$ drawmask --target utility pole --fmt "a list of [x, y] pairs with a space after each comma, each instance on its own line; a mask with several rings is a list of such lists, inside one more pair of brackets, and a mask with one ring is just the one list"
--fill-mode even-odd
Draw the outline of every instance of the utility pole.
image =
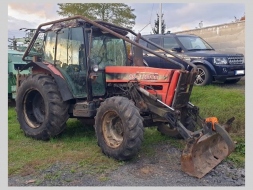
[[159, 34], [162, 34], [162, 3], [160, 3], [160, 7], [159, 16]]

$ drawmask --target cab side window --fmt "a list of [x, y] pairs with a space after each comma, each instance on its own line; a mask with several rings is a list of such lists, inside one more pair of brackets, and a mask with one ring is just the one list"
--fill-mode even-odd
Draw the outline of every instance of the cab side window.
[[46, 36], [44, 47], [44, 53], [43, 60], [45, 61], [53, 64], [54, 63], [55, 55], [55, 49], [56, 37], [56, 33], [52, 31], [51, 31], [47, 33]]

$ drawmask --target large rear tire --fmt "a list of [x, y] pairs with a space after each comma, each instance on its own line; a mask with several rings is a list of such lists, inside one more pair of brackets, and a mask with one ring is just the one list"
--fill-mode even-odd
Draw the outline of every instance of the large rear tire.
[[97, 112], [95, 119], [95, 128], [98, 144], [101, 148], [103, 153], [109, 157], [119, 160], [129, 160], [139, 151], [143, 138], [144, 129], [143, 125], [143, 121], [136, 106], [128, 99], [124, 97], [112, 97], [107, 99], [102, 103]]
[[51, 76], [43, 74], [34, 74], [29, 76], [26, 80], [24, 80], [18, 90], [16, 100], [16, 108], [19, 124], [20, 122], [20, 127], [26, 135], [39, 140], [47, 140], [59, 134], [63, 131], [66, 126], [66, 122], [69, 116], [68, 113], [68, 103], [64, 102], [61, 97], [60, 93], [54, 80]]

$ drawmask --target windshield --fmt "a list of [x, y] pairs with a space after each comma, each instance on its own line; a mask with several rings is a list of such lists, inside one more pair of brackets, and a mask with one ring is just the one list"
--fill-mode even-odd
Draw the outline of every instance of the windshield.
[[[43, 55], [43, 48], [44, 42], [43, 44], [44, 38], [44, 33], [39, 33], [35, 41], [28, 54], [28, 56], [32, 57], [35, 56], [42, 57]], [[27, 60], [27, 57], [26, 58]]]
[[104, 35], [106, 34], [99, 35], [95, 35], [94, 33], [92, 41], [92, 45], [90, 57], [93, 63], [98, 65], [100, 69], [104, 69], [104, 67], [108, 65], [115, 66], [121, 66], [126, 65], [127, 58], [126, 49], [125, 45], [123, 40], [110, 35]]
[[180, 42], [181, 42], [185, 49], [190, 50], [188, 51], [197, 50], [213, 50], [213, 48], [206, 42], [202, 39], [198, 37], [194, 36], [182, 36], [178, 37], [178, 38]]

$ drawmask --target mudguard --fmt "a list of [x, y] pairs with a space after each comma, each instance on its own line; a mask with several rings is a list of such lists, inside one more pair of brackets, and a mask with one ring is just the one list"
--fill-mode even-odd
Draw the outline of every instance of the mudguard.
[[38, 70], [38, 67], [42, 69], [47, 70], [54, 78], [57, 84], [59, 90], [62, 97], [63, 101], [66, 101], [74, 98], [69, 88], [68, 89], [68, 85], [62, 74], [60, 72], [55, 66], [51, 64], [47, 64], [40, 62], [31, 62], [27, 64], [21, 69], [21, 71], [30, 67], [36, 67], [31, 70], [34, 72], [34, 70]]

